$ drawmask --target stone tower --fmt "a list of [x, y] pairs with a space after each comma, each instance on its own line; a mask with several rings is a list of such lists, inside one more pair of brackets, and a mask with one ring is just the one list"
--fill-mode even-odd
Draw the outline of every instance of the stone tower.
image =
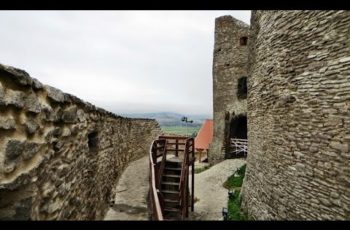
[[251, 29], [249, 47], [248, 118], [248, 144], [247, 169], [242, 191], [242, 204], [252, 219], [322, 220], [327, 219], [350, 220], [350, 70], [350, 11], [253, 11], [251, 21]]
[[[230, 16], [223, 16], [215, 19], [215, 39], [213, 65], [213, 94], [214, 126], [214, 134], [213, 141], [210, 147], [209, 156], [209, 162], [214, 163], [225, 158], [226, 148], [229, 138], [234, 136], [243, 138], [247, 136], [246, 114], [247, 110], [246, 100], [247, 96], [247, 90], [246, 86], [247, 78], [248, 41], [249, 25]], [[245, 131], [235, 132], [238, 130], [244, 130], [245, 127]], [[238, 124], [239, 129], [236, 128]]]

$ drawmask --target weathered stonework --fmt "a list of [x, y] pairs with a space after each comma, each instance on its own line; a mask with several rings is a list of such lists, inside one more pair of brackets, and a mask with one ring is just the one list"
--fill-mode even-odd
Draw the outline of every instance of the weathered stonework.
[[248, 118], [248, 145], [247, 170], [242, 190], [243, 206], [251, 218], [263, 220], [269, 219], [306, 220], [350, 220], [350, 50], [350, 11], [253, 11], [251, 21], [251, 29], [249, 47]]
[[214, 49], [213, 72], [213, 108], [214, 112], [213, 116], [214, 120], [214, 132], [213, 141], [210, 146], [209, 155], [209, 160], [212, 164], [225, 158], [226, 148], [229, 137], [230, 124], [233, 118], [238, 115], [246, 115], [247, 109], [246, 98], [238, 98], [238, 82], [240, 78], [247, 77], [248, 47], [247, 45], [242, 45], [240, 40], [245, 37], [248, 38], [249, 29], [248, 25], [230, 16], [223, 16], [215, 19], [215, 40]]
[[128, 163], [141, 157], [148, 153], [151, 142], [160, 134], [160, 129], [156, 120], [144, 119], [131, 119], [118, 116], [83, 101], [76, 97], [49, 86], [44, 86], [37, 80], [30, 77], [25, 71], [6, 66], [0, 64], [0, 219], [66, 220], [94, 220], [102, 219], [108, 207], [110, 200], [114, 198], [114, 189], [119, 176]]

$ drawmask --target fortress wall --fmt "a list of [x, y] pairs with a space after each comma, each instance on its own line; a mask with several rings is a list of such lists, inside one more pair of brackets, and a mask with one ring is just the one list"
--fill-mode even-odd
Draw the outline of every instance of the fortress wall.
[[350, 220], [350, 11], [253, 11], [251, 21], [251, 36], [249, 44], [248, 118], [248, 146], [247, 169], [242, 191], [243, 207], [253, 219], [323, 220], [327, 219]]
[[89, 220], [102, 219], [110, 200], [114, 198], [115, 193], [114, 189], [119, 176], [128, 163], [147, 154], [152, 140], [156, 138], [161, 131], [156, 120], [142, 119], [131, 119], [118, 116], [83, 101], [72, 95], [66, 94], [55, 88], [41, 84], [38, 80], [31, 78], [25, 71], [0, 64], [0, 219], [41, 220]]

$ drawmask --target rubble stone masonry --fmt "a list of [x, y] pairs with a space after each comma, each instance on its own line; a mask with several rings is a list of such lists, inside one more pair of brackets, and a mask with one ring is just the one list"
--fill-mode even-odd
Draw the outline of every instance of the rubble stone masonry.
[[160, 129], [156, 121], [147, 119], [131, 119], [118, 116], [92, 105], [52, 87], [43, 85], [37, 80], [30, 77], [25, 71], [6, 66], [0, 64], [0, 219], [31, 220], [95, 220], [102, 219], [108, 207], [110, 200], [114, 198], [115, 193], [114, 189], [119, 176], [128, 163], [143, 156], [148, 153], [151, 142], [158, 136]]
[[251, 29], [249, 46], [248, 114], [248, 146], [247, 169], [242, 191], [243, 207], [253, 219], [321, 220], [332, 219], [341, 220], [350, 219], [350, 11], [253, 11], [251, 21]]

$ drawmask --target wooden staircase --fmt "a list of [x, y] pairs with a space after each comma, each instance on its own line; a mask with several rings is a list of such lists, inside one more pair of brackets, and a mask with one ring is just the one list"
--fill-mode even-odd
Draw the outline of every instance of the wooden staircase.
[[176, 159], [167, 160], [165, 164], [164, 172], [161, 179], [161, 190], [160, 190], [163, 195], [164, 199], [164, 211], [163, 215], [165, 220], [176, 220], [181, 218], [180, 199], [180, 191], [179, 187], [182, 167], [182, 162], [178, 158], [174, 158]]
[[[189, 208], [194, 212], [194, 163], [195, 159], [194, 154], [194, 138], [167, 136], [161, 136], [156, 140], [154, 141], [150, 150], [150, 182], [149, 205], [150, 218], [153, 220], [184, 220], [189, 217]], [[190, 176], [191, 178], [191, 193], [189, 188]], [[191, 167], [192, 169], [191, 174], [189, 168]]]

